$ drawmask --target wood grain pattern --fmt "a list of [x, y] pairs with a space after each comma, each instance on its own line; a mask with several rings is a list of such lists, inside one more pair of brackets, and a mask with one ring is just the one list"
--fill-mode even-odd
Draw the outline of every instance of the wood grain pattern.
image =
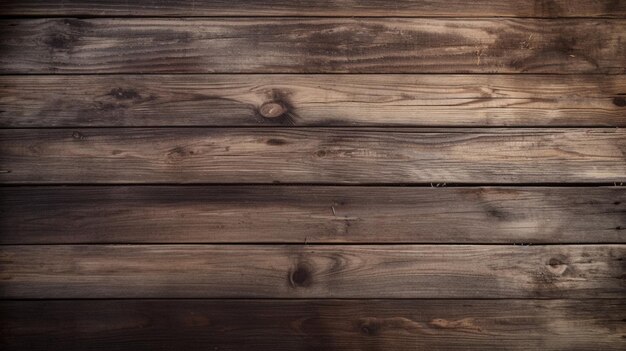
[[111, 186], [49, 187], [0, 187], [0, 208], [4, 209], [0, 223], [0, 244], [141, 243], [226, 243], [230, 242], [339, 243], [579, 243], [623, 242], [626, 228], [626, 187], [583, 188], [519, 187], [470, 188], [277, 186]]
[[235, 72], [256, 73], [486, 73], [624, 73], [626, 66], [626, 46], [620, 44], [626, 40], [626, 20], [565, 20], [501, 19], [313, 18], [296, 18], [130, 19], [9, 19], [0, 22], [0, 73], [231, 73]]
[[[54, 76], [0, 76], [0, 127], [146, 126], [268, 126], [285, 125], [308, 126], [518, 126], [626, 126], [626, 79], [620, 76], [475, 75], [253, 75], [156, 75]], [[273, 104], [279, 105], [278, 118], [264, 118], [262, 109]]]
[[622, 1], [602, 0], [520, 0], [516, 1], [472, 0], [470, 7], [466, 1], [458, 0], [395, 0], [391, 3], [384, 0], [319, 0], [314, 2], [299, 0], [217, 0], [205, 1], [183, 0], [63, 0], [60, 4], [42, 0], [2, 0], [0, 4], [0, 13], [7, 15], [30, 16], [215, 16], [437, 16], [486, 17], [491, 16], [510, 17], [583, 17], [587, 16], [610, 17], [626, 17], [626, 5]]
[[0, 0], [0, 350], [565, 350], [626, 350], [626, 131], [626, 58], [626, 1], [604, 0], [447, 0], [205, 0], [59, 0]]
[[626, 306], [623, 300], [497, 300], [493, 301], [479, 300], [273, 300], [128, 300], [106, 301], [0, 301], [0, 346], [4, 350], [151, 350], [340, 350], [481, 350], [501, 349], [504, 344], [507, 350], [623, 350], [626, 346], [624, 321]]
[[0, 279], [0, 298], [310, 298], [596, 298], [622, 298], [626, 292], [624, 277], [626, 245], [538, 246], [404, 245], [368, 246], [240, 245], [13, 245], [0, 247], [0, 259], [3, 263]]
[[455, 183], [623, 182], [626, 178], [626, 132], [620, 129], [401, 129], [366, 129], [244, 128], [106, 129], [21, 129], [0, 131], [0, 181], [4, 183], [301, 183]]

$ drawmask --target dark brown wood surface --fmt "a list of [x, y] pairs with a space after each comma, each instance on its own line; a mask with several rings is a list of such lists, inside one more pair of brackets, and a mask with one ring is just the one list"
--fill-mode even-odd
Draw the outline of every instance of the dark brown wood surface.
[[549, 243], [615, 243], [623, 241], [626, 225], [626, 187], [465, 187], [461, 188], [433, 187], [243, 186], [37, 186], [37, 187], [0, 187], [0, 206], [4, 212], [0, 220], [1, 244], [139, 243], [400, 243], [508, 243], [512, 244]]
[[226, 1], [120, 0], [0, 1], [0, 350], [626, 350], [626, 186], [626, 0], [521, 0], [517, 1], [371, 0], [236, 0]]
[[626, 17], [626, 4], [619, 0], [526, 0], [510, 1], [488, 0], [473, 0], [469, 3], [462, 0], [396, 0], [392, 2], [384, 0], [358, 0], [354, 1], [336, 0], [307, 1], [301, 0], [201, 0], [64, 0], [59, 3], [42, 0], [2, 0], [0, 4], [0, 13], [7, 15], [37, 16], [234, 16], [417, 16], [446, 17], [450, 16], [469, 17], [486, 17], [490, 16], [513, 17]]
[[367, 18], [291, 18], [135, 19], [59, 19], [8, 19], [0, 21], [0, 73], [331, 73], [558, 73], [590, 73], [623, 74], [626, 68], [626, 46], [621, 44], [626, 40], [626, 19], [584, 20], [485, 19]]
[[381, 350], [501, 350], [624, 350], [624, 300], [366, 300], [155, 300], [71, 301], [14, 301], [0, 302], [0, 331], [11, 335], [0, 340], [0, 347], [9, 350], [50, 350], [51, 343], [62, 350], [173, 350]]
[[626, 292], [624, 281], [624, 261], [626, 245], [549, 245], [545, 246], [443, 245], [345, 245], [197, 245], [13, 245], [0, 247], [2, 298], [247, 298], [622, 298]]
[[[626, 126], [626, 79], [622, 76], [578, 75], [562, 76], [522, 75], [294, 75], [133, 75], [75, 76], [0, 76], [0, 127], [148, 126], [356, 126]], [[267, 113], [273, 105], [277, 112]]]
[[626, 178], [626, 132], [621, 129], [405, 129], [392, 130], [364, 129], [242, 128], [106, 129], [17, 129], [0, 131], [0, 182], [7, 183], [284, 183], [466, 183], [623, 182]]

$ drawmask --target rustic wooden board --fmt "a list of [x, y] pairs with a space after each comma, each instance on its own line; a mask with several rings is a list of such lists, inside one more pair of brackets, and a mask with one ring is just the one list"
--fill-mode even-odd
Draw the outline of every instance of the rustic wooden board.
[[0, 275], [0, 298], [328, 298], [622, 298], [626, 292], [624, 276], [626, 245], [550, 245], [546, 246], [448, 245], [384, 245], [348, 246], [262, 245], [13, 245], [0, 247], [0, 260], [4, 263]]
[[195, 350], [470, 350], [502, 349], [513, 350], [623, 350], [626, 346], [624, 319], [626, 308], [624, 300], [357, 300], [149, 300], [84, 301], [0, 301], [0, 346], [4, 350], [170, 350], [174, 349]]
[[261, 75], [155, 75], [53, 76], [0, 76], [0, 127], [150, 126], [259, 126], [286, 125], [309, 126], [349, 126], [353, 125], [380, 126], [626, 126], [626, 80], [621, 76], [577, 75], [548, 76], [544, 75]]
[[621, 129], [382, 129], [276, 128], [197, 128], [117, 129], [20, 129], [0, 131], [0, 181], [4, 183], [300, 183], [456, 183], [623, 182], [626, 178], [626, 132]]
[[0, 187], [0, 207], [4, 211], [0, 220], [0, 244], [118, 243], [276, 243], [395, 243], [577, 243], [624, 242], [626, 226], [626, 187], [570, 188], [532, 187], [475, 188], [276, 186], [109, 186], [47, 187]]
[[626, 1], [600, 0], [445, 1], [441, 0], [229, 0], [63, 0], [59, 2], [0, 0], [0, 346], [1, 350], [176, 350], [626, 350], [626, 186], [626, 131], [626, 101]]
[[312, 1], [280, 0], [217, 0], [205, 1], [183, 0], [64, 0], [61, 4], [43, 0], [5, 0], [0, 2], [0, 12], [4, 15], [33, 16], [229, 16], [437, 16], [486, 17], [491, 16], [510, 17], [626, 17], [626, 4], [618, 0], [529, 0], [509, 1], [487, 0], [472, 0], [471, 4], [461, 0], [395, 0], [391, 2], [383, 0], [360, 0], [354, 1], [332, 0]]
[[0, 21], [0, 73], [224, 73], [235, 72], [258, 73], [323, 73], [327, 72], [378, 73], [531, 73], [624, 73], [626, 66], [626, 46], [620, 43], [626, 41], [626, 20], [565, 20], [506, 19], [344, 18], [260, 18], [164, 19], [109, 18], [105, 19], [10, 19]]

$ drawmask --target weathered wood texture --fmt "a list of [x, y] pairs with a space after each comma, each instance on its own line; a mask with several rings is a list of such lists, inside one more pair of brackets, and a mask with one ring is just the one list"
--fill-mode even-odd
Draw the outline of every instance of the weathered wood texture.
[[626, 46], [621, 44], [626, 40], [626, 20], [564, 20], [502, 19], [313, 18], [273, 18], [157, 19], [118, 19], [12, 19], [0, 21], [0, 73], [221, 73], [237, 72], [256, 73], [322, 73], [326, 72], [379, 73], [494, 73], [498, 72], [521, 73], [531, 72], [552, 73], [624, 73], [626, 66]]
[[626, 150], [626, 116], [626, 1], [598, 0], [445, 1], [441, 0], [205, 0], [60, 0], [0, 0], [0, 350], [381, 350], [626, 350]]
[[46, 187], [0, 187], [0, 208], [4, 209], [0, 223], [0, 244], [141, 243], [222, 243], [226, 242], [343, 243], [570, 243], [623, 242], [626, 228], [626, 187], [594, 188], [509, 187], [499, 188], [444, 188], [285, 186], [188, 186]]
[[[309, 126], [391, 125], [422, 126], [626, 126], [626, 79], [621, 76], [579, 75], [573, 76], [515, 75], [158, 75], [99, 76], [0, 76], [0, 127], [152, 126], [261, 126], [284, 125]], [[275, 106], [277, 113], [267, 114], [267, 106]]]
[[41, 0], [2, 0], [0, 4], [0, 13], [7, 15], [30, 16], [226, 16], [377, 16], [484, 17], [492, 16], [509, 17], [626, 17], [626, 3], [618, 0], [521, 0], [517, 1], [473, 0], [469, 3], [461, 0], [394, 0], [393, 2], [385, 0], [323, 0], [314, 2], [301, 0], [207, 0], [203, 1], [185, 0], [64, 0], [60, 3]]
[[624, 318], [626, 306], [623, 300], [497, 300], [493, 301], [477, 300], [368, 300], [277, 300], [120, 300], [116, 301], [12, 301], [0, 302], [0, 347], [4, 350], [174, 350], [373, 350], [484, 350], [488, 349], [525, 350], [622, 350], [626, 348]]
[[294, 298], [605, 298], [622, 298], [626, 292], [624, 277], [626, 245], [473, 246], [469, 245], [322, 246], [286, 245], [198, 245], [13, 245], [0, 247], [2, 298]]
[[17, 129], [0, 131], [0, 182], [7, 183], [256, 183], [435, 183], [590, 182], [623, 182], [626, 178], [626, 131], [619, 129], [398, 129], [366, 129], [242, 128], [106, 129]]

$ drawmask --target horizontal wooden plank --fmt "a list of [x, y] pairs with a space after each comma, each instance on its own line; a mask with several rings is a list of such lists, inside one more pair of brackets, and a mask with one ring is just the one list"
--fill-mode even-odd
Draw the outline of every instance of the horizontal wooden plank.
[[520, 246], [472, 245], [368, 245], [364, 246], [244, 245], [197, 245], [13, 245], [0, 247], [0, 298], [346, 298], [622, 298], [626, 292], [624, 277], [626, 245]]
[[621, 76], [582, 75], [578, 76], [510, 75], [246, 75], [217, 75], [4, 76], [0, 76], [0, 127], [142, 126], [242, 126], [285, 125], [308, 126], [392, 125], [401, 126], [626, 126], [626, 80]]
[[260, 18], [164, 19], [12, 19], [0, 21], [0, 73], [230, 73], [234, 72], [257, 73], [495, 73], [624, 73], [626, 66], [626, 46], [620, 44], [626, 40], [626, 20], [566, 20], [502, 19], [318, 18]]
[[588, 188], [513, 187], [495, 188], [474, 188], [275, 186], [80, 186], [46, 187], [0, 187], [0, 207], [2, 211], [0, 222], [0, 244], [113, 243], [253, 243], [257, 242], [312, 243], [400, 243], [593, 243], [626, 241], [626, 187]]
[[501, 350], [504, 345], [507, 350], [623, 350], [626, 346], [624, 319], [626, 308], [625, 300], [333, 300], [150, 300], [84, 301], [0, 301], [0, 346], [4, 350], [170, 350], [174, 349], [195, 350], [394, 350]]
[[622, 182], [626, 179], [626, 132], [622, 129], [406, 129], [252, 128], [181, 128], [97, 129], [17, 129], [0, 131], [0, 181], [4, 183], [329, 183], [451, 183]]
[[426, 16], [445, 17], [449, 16], [478, 17], [494, 16], [513, 17], [626, 17], [626, 4], [620, 1], [604, 0], [523, 0], [515, 1], [473, 0], [470, 7], [464, 0], [396, 0], [391, 3], [387, 1], [371, 0], [344, 1], [340, 0], [308, 1], [278, 0], [217, 0], [205, 1], [183, 0], [136, 0], [132, 1], [120, 0], [64, 0], [61, 5], [42, 0], [2, 0], [0, 4], [0, 11], [3, 15], [24, 16], [202, 16]]

